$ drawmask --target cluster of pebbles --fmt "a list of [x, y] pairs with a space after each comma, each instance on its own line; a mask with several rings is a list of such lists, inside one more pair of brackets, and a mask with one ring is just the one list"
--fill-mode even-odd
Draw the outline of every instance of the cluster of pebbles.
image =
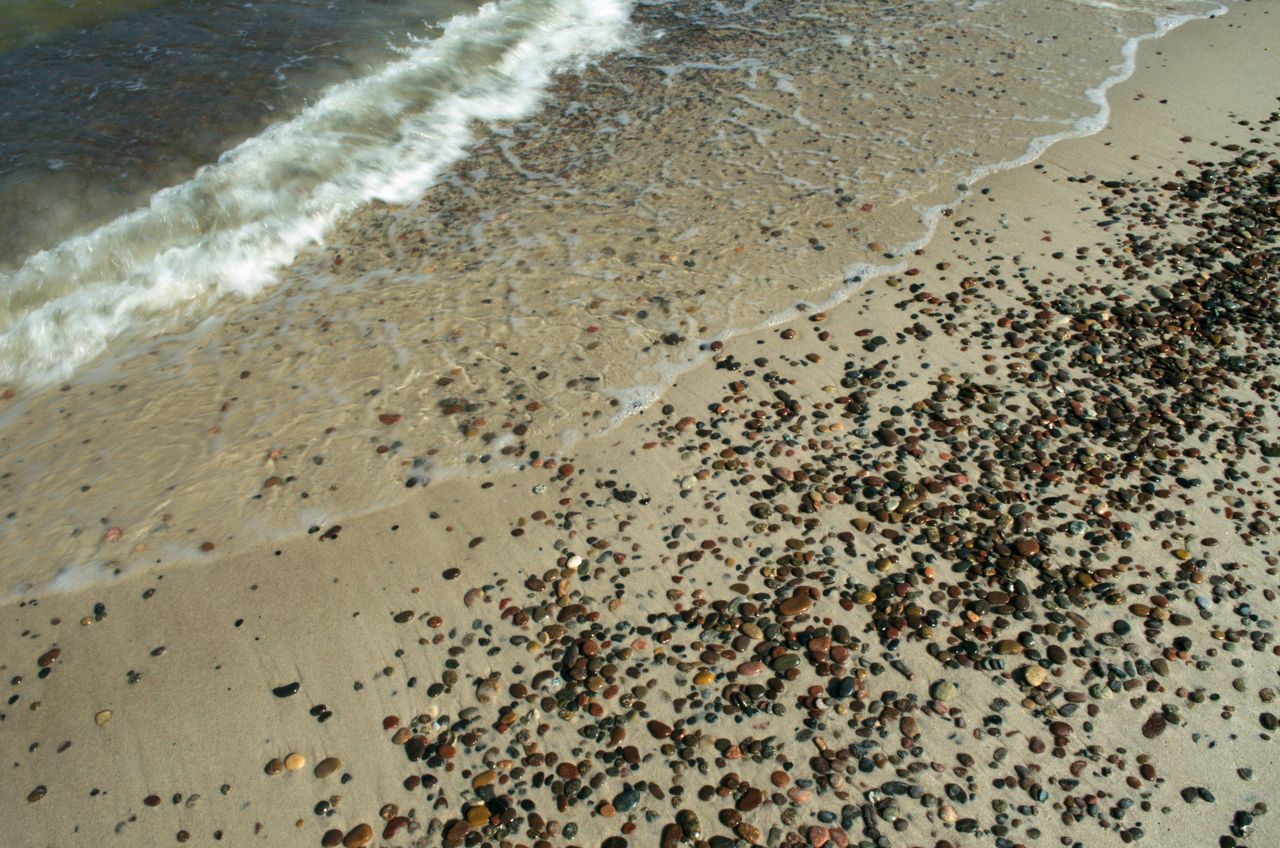
[[[1192, 163], [1167, 182], [1096, 181], [1101, 242], [1052, 255], [1064, 269], [1048, 274], [993, 255], [990, 274], [949, 281], [942, 266], [888, 281], [903, 291], [900, 329], [841, 330], [821, 312], [782, 332], [780, 357], [714, 344], [723, 395], [702, 407], [651, 410], [643, 450], [665, 452], [680, 471], [669, 492], [639, 490], [614, 469], [583, 470], [546, 460], [539, 490], [561, 495], [558, 508], [518, 517], [511, 534], [552, 543], [560, 554], [542, 573], [465, 589], [474, 621], [452, 623], [413, 609], [395, 616], [428, 650], [448, 652], [440, 680], [422, 681], [424, 713], [380, 718], [388, 768], [403, 773], [403, 792], [366, 821], [340, 825], [336, 799], [317, 802], [316, 842], [331, 845], [556, 846], [781, 846], [1031, 845], [1063, 832], [1062, 845], [1142, 841], [1149, 823], [1180, 803], [1204, 805], [1198, 844], [1244, 847], [1267, 802], [1222, 810], [1211, 786], [1170, 784], [1161, 773], [1162, 743], [1185, 732], [1205, 751], [1217, 743], [1191, 725], [1193, 712], [1217, 713], [1231, 736], [1265, 746], [1276, 733], [1275, 688], [1256, 684], [1276, 665], [1274, 509], [1280, 260], [1280, 162], [1265, 151], [1226, 145], [1221, 161]], [[928, 365], [937, 333], [985, 362], [974, 372]], [[662, 551], [643, 549], [631, 531], [644, 522], [665, 526]], [[948, 221], [955, 240], [983, 241], [968, 219]], [[320, 781], [342, 770], [332, 757], [315, 768]], [[639, 590], [656, 570], [666, 589]], [[1196, 681], [1230, 681], [1231, 692]]]
[[[812, 314], [784, 329], [767, 357], [743, 341], [712, 345], [718, 394], [695, 402], [677, 392], [640, 419], [635, 455], [590, 470], [528, 450], [526, 471], [546, 507], [511, 518], [512, 537], [557, 553], [541, 567], [477, 585], [457, 566], [440, 575], [469, 620], [453, 620], [423, 605], [391, 614], [409, 667], [415, 650], [438, 659], [439, 674], [405, 681], [413, 714], [345, 715], [386, 751], [380, 774], [400, 784], [373, 810], [342, 803], [343, 785], [368, 778], [332, 752], [263, 751], [269, 780], [315, 780], [315, 807], [297, 811], [307, 838], [322, 846], [789, 848], [1133, 843], [1179, 805], [1197, 805], [1195, 843], [1243, 848], [1264, 824], [1270, 786], [1248, 757], [1276, 741], [1274, 612], [1276, 603], [1277, 357], [1280, 320], [1280, 163], [1258, 138], [1256, 147], [1222, 146], [1219, 161], [1194, 161], [1166, 181], [1083, 181], [1098, 204], [1098, 243], [1053, 254], [1050, 270], [991, 253], [986, 274], [951, 278], [946, 265], [911, 269], [884, 284], [900, 292], [895, 326], [859, 327], [857, 315]], [[1230, 740], [1239, 786], [1176, 783], [1163, 770], [1174, 746], [1206, 756]], [[946, 219], [957, 243], [991, 244], [970, 219]], [[272, 681], [273, 703], [293, 709], [301, 681]], [[675, 472], [659, 489], [631, 471], [651, 462]], [[981, 365], [956, 369], [936, 352], [957, 347]], [[60, 659], [56, 648], [38, 657], [41, 674]], [[1278, 112], [1252, 127], [1262, 137], [1280, 120]], [[333, 711], [314, 703], [311, 718], [327, 723]], [[27, 801], [48, 804], [39, 785]]]

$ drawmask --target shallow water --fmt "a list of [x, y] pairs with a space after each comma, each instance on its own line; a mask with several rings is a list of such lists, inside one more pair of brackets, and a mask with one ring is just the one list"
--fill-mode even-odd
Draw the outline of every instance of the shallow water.
[[[6, 550], [37, 551], [12, 570], [10, 585], [69, 582], [194, 552], [206, 541], [223, 551], [272, 534], [322, 530], [345, 514], [376, 508], [446, 475], [543, 459], [655, 397], [708, 339], [843, 297], [870, 275], [900, 266], [972, 180], [1036, 154], [1049, 140], [1095, 131], [1105, 118], [1104, 89], [1128, 74], [1135, 41], [1217, 7], [1201, 3], [1095, 4], [941, 3], [658, 3], [624, 7], [504, 3], [453, 27], [454, 40], [425, 45], [400, 81], [369, 76], [350, 85], [349, 97], [367, 106], [371, 89], [394, 105], [353, 126], [336, 119], [354, 112], [337, 89], [134, 215], [85, 237], [95, 249], [54, 251], [16, 273], [30, 300], [14, 306], [0, 348], [18, 393], [0, 416]], [[423, 77], [423, 65], [443, 54], [452, 60]], [[432, 96], [414, 101], [424, 78], [433, 82]], [[246, 173], [269, 177], [249, 193]], [[551, 68], [576, 68], [550, 82]]]

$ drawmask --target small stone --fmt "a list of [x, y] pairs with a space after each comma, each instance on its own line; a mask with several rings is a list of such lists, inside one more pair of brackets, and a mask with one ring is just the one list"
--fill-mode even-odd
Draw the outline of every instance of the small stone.
[[702, 834], [701, 825], [699, 817], [693, 812], [687, 809], [683, 809], [677, 812], [676, 820], [680, 833], [686, 841], [692, 842], [702, 839]]
[[641, 798], [639, 791], [631, 787], [627, 787], [613, 799], [613, 805], [616, 810], [623, 813], [628, 812], [634, 809], [639, 805]]
[[956, 696], [956, 688], [954, 684], [945, 680], [941, 680], [934, 683], [931, 688], [932, 697], [939, 701], [948, 702]]
[[736, 807], [740, 812], [749, 812], [756, 809], [763, 803], [764, 797], [763, 792], [757, 788], [753, 787], [749, 787], [737, 800]]
[[1047, 672], [1043, 667], [1036, 665], [1031, 665], [1023, 668], [1023, 678], [1029, 686], [1038, 687], [1047, 681]]
[[96, 713], [95, 717], [95, 721], [98, 726], [103, 726], [112, 720], [113, 712], [109, 708]]
[[352, 828], [343, 838], [342, 845], [346, 848], [363, 848], [371, 843], [374, 837], [372, 827], [366, 823], [361, 823]]
[[1141, 730], [1144, 737], [1150, 739], [1158, 737], [1167, 728], [1167, 721], [1161, 712], [1155, 712], [1143, 724]]
[[483, 804], [477, 804], [466, 811], [466, 820], [469, 825], [474, 828], [478, 828], [483, 826], [488, 822], [490, 815], [489, 809]]
[[812, 606], [812, 598], [805, 594], [796, 594], [780, 603], [778, 609], [780, 614], [788, 616], [793, 616], [801, 614], [808, 611]]
[[1039, 542], [1033, 539], [1021, 539], [1014, 543], [1014, 551], [1021, 557], [1031, 557], [1040, 554], [1041, 548]]
[[461, 845], [467, 834], [472, 830], [472, 826], [464, 819], [460, 819], [455, 821], [445, 829], [444, 836], [446, 846], [454, 846]]
[[53, 665], [59, 658], [62, 650], [58, 648], [52, 648], [39, 656], [37, 663], [38, 667], [43, 668], [47, 668]]
[[306, 763], [306, 759], [302, 754], [294, 752], [287, 755], [284, 761], [284, 766], [286, 770], [295, 771], [302, 769]]
[[341, 761], [335, 757], [327, 757], [318, 762], [313, 771], [315, 777], [323, 779], [338, 771], [341, 767]]
[[295, 681], [290, 683], [278, 686], [272, 689], [272, 693], [278, 698], [287, 698], [297, 693], [300, 688], [300, 683]]
[[34, 803], [42, 799], [47, 793], [47, 788], [43, 785], [39, 785], [35, 787], [28, 793], [27, 798], [28, 803]]
[[800, 657], [796, 654], [785, 653], [776, 657], [770, 662], [770, 666], [775, 672], [784, 673], [792, 669], [798, 668], [800, 664]]

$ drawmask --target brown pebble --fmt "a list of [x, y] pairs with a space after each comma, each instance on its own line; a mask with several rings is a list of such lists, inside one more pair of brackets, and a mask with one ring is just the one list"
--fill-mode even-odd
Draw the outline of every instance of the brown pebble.
[[464, 819], [456, 820], [445, 829], [444, 835], [445, 845], [452, 846], [460, 845], [472, 828], [470, 824]]
[[370, 843], [374, 839], [374, 834], [371, 826], [366, 823], [361, 823], [352, 828], [345, 836], [342, 841], [343, 848], [362, 848]]
[[794, 616], [808, 611], [812, 606], [812, 598], [805, 594], [797, 594], [779, 603], [778, 610], [781, 615]]
[[1151, 715], [1143, 724], [1141, 730], [1144, 737], [1150, 739], [1158, 737], [1167, 728], [1167, 722], [1164, 717], [1159, 711]]
[[53, 648], [40, 655], [37, 661], [37, 665], [41, 668], [46, 668], [52, 665], [59, 659], [61, 652], [61, 648]]
[[342, 831], [335, 828], [327, 830], [322, 837], [321, 844], [325, 848], [334, 848], [340, 844], [343, 838]]
[[657, 739], [665, 739], [671, 736], [672, 731], [671, 727], [660, 721], [655, 719], [648, 721], [647, 728], [651, 734]]
[[740, 811], [745, 812], [749, 812], [759, 807], [763, 802], [764, 796], [762, 791], [754, 787], [750, 787], [737, 799], [736, 808]]
[[1014, 548], [1017, 554], [1022, 557], [1029, 557], [1037, 555], [1042, 551], [1039, 542], [1033, 539], [1021, 539], [1014, 543]]
[[30, 804], [36, 802], [42, 799], [47, 793], [47, 788], [43, 785], [38, 785], [29, 792], [27, 796], [27, 800]]
[[313, 771], [315, 777], [322, 779], [338, 771], [341, 767], [341, 761], [335, 757], [327, 757], [318, 762]]

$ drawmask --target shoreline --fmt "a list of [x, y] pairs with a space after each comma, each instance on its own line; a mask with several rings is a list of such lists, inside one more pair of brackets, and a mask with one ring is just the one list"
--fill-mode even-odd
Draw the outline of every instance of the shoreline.
[[[43, 585], [59, 565], [57, 584], [114, 576], [119, 570], [244, 551], [258, 539], [287, 537], [395, 503], [408, 489], [487, 465], [521, 465], [537, 451], [563, 453], [569, 439], [599, 435], [637, 396], [615, 388], [661, 384], [726, 328], [761, 326], [799, 302], [828, 302], [852, 264], [882, 266], [923, 230], [919, 210], [954, 196], [953, 181], [971, 179], [975, 164], [1027, 155], [1027, 137], [1062, 132], [1097, 107], [1086, 91], [1120, 62], [1129, 38], [1152, 29], [1154, 12], [1103, 10], [1076, 17], [1059, 8], [998, 26], [1023, 35], [1023, 50], [991, 52], [984, 69], [944, 81], [939, 75], [997, 47], [980, 10], [957, 18], [941, 6], [880, 16], [861, 10], [868, 33], [899, 48], [864, 51], [781, 2], [760, 10], [782, 30], [764, 45], [740, 27], [741, 12], [694, 0], [688, 9], [711, 29], [680, 24], [680, 11], [646, 6], [637, 23], [655, 31], [654, 43], [557, 81], [537, 118], [498, 128], [421, 200], [401, 207], [373, 203], [345, 221], [325, 244], [300, 258], [279, 286], [250, 303], [224, 305], [189, 333], [129, 340], [74, 382], [9, 400], [0, 445], [8, 463], [5, 553], [37, 549], [41, 557], [14, 556], [13, 582]], [[911, 36], [924, 14], [933, 27], [961, 26], [964, 38], [931, 47]], [[856, 114], [829, 114], [822, 98], [857, 89]], [[792, 41], [820, 51], [824, 62], [796, 61]], [[748, 56], [720, 66], [684, 60], [706, 54]], [[920, 71], [903, 81], [892, 65], [907, 56]], [[1037, 118], [1021, 116], [1026, 103], [1037, 103]], [[1033, 35], [1052, 30], [1054, 46]]]
[[[894, 844], [966, 843], [970, 819], [990, 842], [1000, 811], [1052, 844], [1056, 835], [1118, 845], [1124, 816], [1067, 826], [1049, 811], [1007, 813], [1071, 797], [1066, 769], [1086, 739], [1104, 752], [1079, 769], [1095, 793], [1129, 793], [1158, 844], [1206, 844], [1245, 810], [1257, 845], [1278, 825], [1254, 810], [1277, 756], [1253, 738], [1269, 707], [1248, 705], [1233, 725], [1174, 692], [1206, 690], [1243, 702], [1274, 685], [1274, 651], [1258, 651], [1241, 668], [1219, 668], [1197, 638], [1161, 672], [1115, 675], [1105, 666], [1132, 659], [1103, 635], [1136, 633], [1153, 605], [1184, 618], [1213, 610], [1207, 627], [1228, 632], [1234, 599], [1199, 606], [1180, 593], [1079, 606], [1073, 650], [1097, 644], [1098, 655], [1028, 664], [1026, 642], [998, 634], [1045, 602], [1013, 587], [1017, 572], [971, 583], [965, 601], [1009, 664], [1004, 670], [939, 664], [908, 613], [882, 610], [883, 574], [910, 574], [914, 591], [956, 582], [941, 566], [912, 559], [899, 524], [940, 491], [960, 493], [983, 473], [911, 429], [892, 435], [881, 422], [956, 400], [949, 392], [991, 392], [993, 409], [932, 417], [955, 446], [971, 440], [979, 418], [1029, 403], [1011, 373], [987, 373], [1032, 336], [1012, 287], [1030, 285], [1048, 302], [1060, 276], [1084, 286], [1170, 287], [1169, 279], [1108, 278], [1110, 260], [1069, 250], [1116, 245], [1100, 214], [1130, 222], [1136, 212], [1106, 207], [1103, 179], [1137, 195], [1192, 160], [1228, 152], [1202, 143], [1232, 132], [1244, 146], [1275, 101], [1261, 81], [1233, 78], [1204, 57], [1216, 49], [1274, 68], [1265, 46], [1274, 16], [1268, 4], [1243, 4], [1218, 21], [1192, 23], [1138, 49], [1138, 72], [1115, 88], [1110, 127], [1054, 146], [1036, 162], [986, 178], [902, 273], [872, 281], [829, 313], [734, 336], [646, 410], [547, 468], [434, 484], [416, 499], [319, 534], [218, 561], [167, 567], [110, 585], [4, 605], [5, 667], [18, 700], [3, 710], [11, 777], [2, 800], [32, 845], [99, 839], [148, 844], [268, 841], [317, 846], [328, 828], [384, 827], [416, 810], [385, 843], [463, 844], [456, 822], [478, 801], [495, 802], [470, 832], [498, 832], [517, 786], [537, 800], [541, 818], [575, 822], [580, 834], [512, 835], [513, 844], [657, 844], [680, 808], [698, 809], [704, 831], [775, 845], [768, 828], [834, 845], [838, 828], [856, 843], [868, 815]], [[1088, 493], [1065, 491], [1061, 503], [1102, 504], [1109, 541], [1088, 546], [1107, 583], [1205, 558], [1208, 576], [1274, 583], [1269, 543], [1225, 535], [1225, 518], [1194, 498], [1180, 504], [1192, 529], [1223, 537], [1220, 550], [1143, 536], [1108, 469]], [[1067, 557], [1048, 528], [1043, 458], [1031, 458], [1025, 511], [1002, 513], [1024, 547], [999, 558]], [[815, 476], [887, 480], [889, 470], [926, 488], [876, 494], [885, 518], [870, 519], [834, 487], [811, 500]], [[520, 668], [543, 665], [566, 677], [580, 659], [585, 674], [570, 707], [551, 689], [537, 694]], [[758, 638], [747, 626], [808, 632], [804, 641], [780, 639], [771, 671], [749, 669]], [[1140, 709], [1090, 695], [1070, 700], [1096, 664]], [[745, 687], [756, 678], [787, 718], [743, 708]], [[966, 798], [929, 804], [883, 787], [908, 781], [936, 800], [954, 782]], [[864, 389], [865, 436], [851, 437], [840, 413]], [[1268, 621], [1275, 601], [1241, 583], [1240, 594]], [[838, 749], [872, 761], [871, 771], [833, 769]], [[579, 779], [585, 799], [557, 813], [554, 801]], [[1179, 799], [1182, 784], [1211, 787], [1217, 801]], [[781, 727], [775, 744], [792, 768], [764, 754], [759, 739]], [[698, 788], [733, 770], [739, 779], [699, 800]], [[742, 629], [721, 643], [707, 609]], [[751, 510], [775, 498], [795, 511], [761, 518]], [[693, 721], [714, 703], [738, 705], [715, 722]], [[311, 769], [327, 756], [343, 760], [331, 776], [314, 777]], [[343, 795], [332, 817], [311, 812], [333, 793]], [[831, 727], [806, 739], [798, 713]], [[931, 638], [958, 612], [943, 604]], [[872, 806], [845, 826], [844, 805]], [[1258, 776], [1243, 782], [1233, 770], [1246, 761]], [[294, 681], [299, 692], [278, 698], [271, 689]], [[849, 687], [826, 697], [804, 685]], [[1233, 756], [1206, 756], [1211, 740]], [[588, 726], [609, 742], [578, 736]], [[284, 774], [263, 774], [278, 757]], [[859, 755], [849, 740], [874, 743]], [[1272, 405], [1258, 426], [1276, 423]]]

